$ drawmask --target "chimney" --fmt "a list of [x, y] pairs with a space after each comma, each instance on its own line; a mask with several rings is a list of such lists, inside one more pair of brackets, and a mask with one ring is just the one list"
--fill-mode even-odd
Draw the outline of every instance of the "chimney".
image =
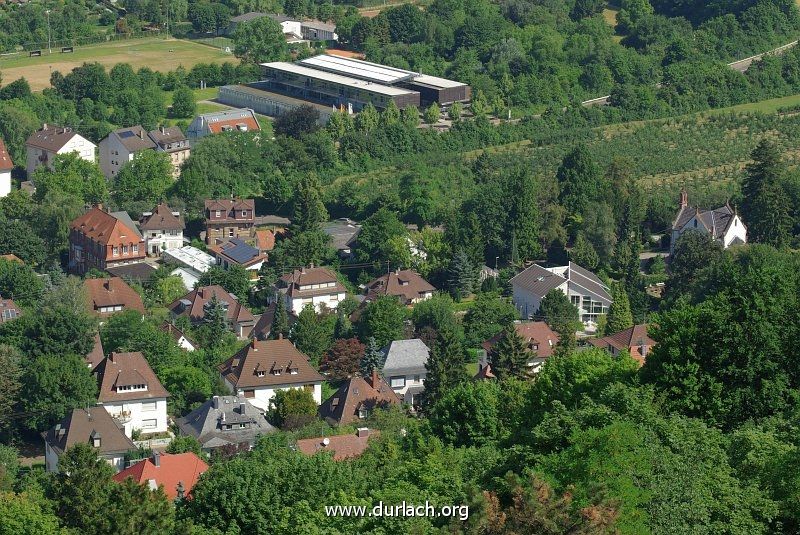
[[212, 399], [212, 404], [214, 409], [219, 409], [220, 405], [220, 401], [219, 396], [215, 395]]
[[160, 131], [162, 135], [165, 134], [166, 130], [164, 126], [162, 124], [159, 128]]
[[47, 123], [43, 123], [42, 130], [46, 130], [48, 129], [48, 125]]
[[283, 340], [283, 333], [279, 333], [277, 339], [279, 340]]
[[153, 455], [153, 461], [152, 461], [155, 467], [160, 467], [160, 453], [158, 452], [154, 452]]
[[245, 415], [246, 411], [246, 404], [245, 402], [241, 402], [239, 406], [239, 411], [240, 415]]
[[108, 279], [105, 279], [103, 285], [107, 291], [111, 291], [111, 288], [110, 279], [106, 278]]
[[357, 428], [357, 432], [356, 434], [358, 438], [368, 437], [370, 433], [369, 428], [363, 427], [359, 428]]
[[688, 193], [684, 186], [681, 191], [680, 196], [680, 208], [684, 208], [688, 206]]
[[302, 266], [300, 270], [301, 275], [306, 273], [306, 269], [305, 266]]
[[373, 388], [377, 388], [378, 382], [378, 375], [377, 368], [373, 367], [371, 375], [371, 385]]
[[143, 141], [144, 137], [144, 132], [143, 128], [140, 128], [139, 133], [138, 131], [138, 135]]
[[250, 345], [251, 347], [254, 351], [258, 351], [257, 347], [256, 346], [256, 340], [254, 337], [251, 341]]

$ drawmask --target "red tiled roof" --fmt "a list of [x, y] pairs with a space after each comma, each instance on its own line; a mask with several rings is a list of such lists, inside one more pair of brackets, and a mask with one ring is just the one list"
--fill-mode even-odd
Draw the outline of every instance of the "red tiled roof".
[[[190, 320], [195, 322], [200, 321], [205, 317], [205, 305], [215, 295], [218, 301], [227, 303], [227, 319], [236, 324], [250, 322], [255, 323], [255, 318], [253, 314], [237, 300], [235, 296], [226, 291], [220, 285], [213, 285], [197, 288], [169, 305], [168, 309], [177, 315], [189, 316]], [[190, 303], [184, 307], [184, 302]]]
[[374, 372], [371, 378], [353, 377], [349, 379], [329, 398], [322, 403], [319, 408], [319, 414], [322, 419], [331, 420], [341, 425], [349, 424], [359, 419], [359, 410], [363, 408], [371, 412], [374, 408], [389, 405], [400, 404], [401, 400], [381, 376]]
[[140, 237], [135, 230], [130, 228], [117, 218], [97, 207], [92, 207], [89, 211], [75, 219], [70, 224], [70, 229], [80, 232], [90, 239], [105, 245], [120, 245], [132, 243], [138, 243], [142, 241]]
[[248, 132], [255, 131], [260, 131], [260, 126], [257, 120], [252, 116], [243, 117], [220, 121], [213, 122], [209, 122], [208, 125], [210, 132], [217, 134], [223, 131], [223, 127], [229, 127], [230, 131], [239, 131], [239, 125], [245, 125]]
[[647, 355], [642, 353], [642, 345], [647, 352], [656, 344], [655, 340], [649, 337], [647, 332], [648, 324], [639, 324], [624, 330], [602, 338], [587, 340], [594, 346], [602, 349], [606, 349], [610, 346], [619, 351], [629, 350], [634, 359], [643, 364]]
[[312, 366], [309, 362], [308, 357], [301, 352], [287, 339], [259, 341], [255, 339], [219, 366], [220, 374], [234, 386], [239, 388], [272, 386], [294, 384], [305, 384], [321, 382], [325, 380]]
[[[535, 353], [538, 358], [547, 358], [551, 356], [560, 337], [544, 322], [521, 322], [515, 324], [515, 330], [524, 340], [529, 350]], [[502, 335], [502, 331], [481, 345], [489, 353]]]
[[164, 203], [160, 203], [150, 215], [142, 217], [140, 221], [140, 228], [143, 230], [184, 230], [185, 226], [182, 215], [174, 215], [172, 209]]
[[152, 480], [156, 486], [162, 486], [165, 493], [170, 500], [174, 500], [178, 496], [177, 489], [179, 483], [184, 486], [184, 497], [190, 497], [193, 488], [202, 473], [208, 470], [209, 465], [191, 451], [186, 453], [174, 454], [161, 453], [158, 460], [159, 466], [155, 465], [152, 457], [141, 461], [120, 472], [113, 476], [113, 480], [120, 483], [129, 477], [138, 483], [148, 485]]
[[132, 288], [122, 279], [118, 277], [109, 277], [111, 278], [91, 279], [85, 279], [84, 284], [89, 300], [90, 312], [100, 314], [99, 309], [102, 307], [123, 306], [123, 310], [134, 310], [144, 313], [145, 309], [141, 298], [137, 292]]
[[5, 145], [4, 141], [0, 138], [0, 171], [8, 171], [12, 170], [14, 166], [10, 156]]
[[414, 300], [422, 298], [426, 294], [434, 292], [437, 289], [434, 287], [418, 274], [411, 270], [399, 270], [381, 276], [368, 283], [365, 291], [368, 299], [383, 295], [394, 296], [403, 299], [405, 303], [409, 303]]
[[85, 360], [90, 370], [94, 370], [100, 362], [102, 362], [105, 357], [103, 348], [99, 333], [96, 333], [94, 339], [94, 343], [92, 351], [85, 356]]
[[[306, 455], [313, 455], [322, 451], [329, 451], [333, 453], [333, 459], [337, 461], [360, 456], [367, 448], [369, 439], [373, 436], [379, 436], [379, 431], [369, 431], [366, 436], [358, 436], [358, 434], [338, 435], [327, 437], [321, 437], [297, 440], [297, 447], [299, 451]], [[329, 443], [326, 446], [323, 442], [324, 438], [328, 438]]]
[[491, 372], [491, 366], [488, 362], [485, 365], [479, 364], [479, 370], [473, 378], [473, 379], [477, 380], [481, 380], [494, 379], [497, 377]]
[[[327, 268], [319, 267], [313, 268], [301, 268], [283, 276], [280, 279], [287, 289], [287, 294], [291, 297], [310, 297], [316, 295], [324, 295], [340, 293], [346, 293], [346, 289], [338, 280], [335, 274]], [[300, 288], [314, 285], [325, 284], [334, 282], [333, 286], [315, 289], [309, 288]]]
[[[94, 370], [98, 381], [99, 388], [98, 401], [103, 402], [115, 402], [169, 397], [169, 393], [162, 385], [152, 370], [141, 352], [113, 353], [101, 361]], [[138, 390], [117, 392], [117, 387], [139, 385], [146, 384], [147, 390]]]
[[256, 230], [255, 232], [257, 247], [261, 252], [265, 252], [270, 251], [274, 248], [275, 242], [275, 233], [269, 230]]
[[0, 255], [0, 259], [2, 259], [11, 262], [16, 262], [21, 264], [25, 263], [18, 257], [14, 254], [3, 254], [5, 255]]

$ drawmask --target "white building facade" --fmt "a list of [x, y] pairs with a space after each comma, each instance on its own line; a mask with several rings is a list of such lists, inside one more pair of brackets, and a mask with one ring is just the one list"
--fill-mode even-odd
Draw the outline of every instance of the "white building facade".
[[571, 262], [566, 266], [546, 268], [535, 264], [519, 273], [509, 281], [512, 287], [513, 302], [523, 319], [534, 319], [540, 308], [542, 301], [549, 291], [556, 290], [563, 292], [580, 313], [580, 319], [586, 331], [593, 331], [600, 316], [608, 313], [612, 300], [609, 289], [597, 276]]
[[37, 168], [45, 165], [53, 171], [56, 156], [61, 154], [76, 153], [81, 159], [92, 162], [96, 162], [96, 145], [78, 134], [70, 128], [53, 127], [45, 124], [42, 129], [32, 134], [26, 142], [26, 169], [29, 179]]
[[695, 231], [707, 234], [714, 240], [718, 241], [724, 248], [747, 243], [747, 230], [736, 210], [727, 203], [723, 206], [712, 210], [701, 210], [688, 204], [688, 192], [683, 188], [680, 199], [679, 210], [671, 228], [670, 255], [674, 252], [675, 245], [682, 234], [689, 231]]
[[[123, 426], [126, 436], [131, 437], [134, 431], [138, 430], [144, 433], [160, 433], [165, 432], [169, 429], [167, 414], [167, 398], [145, 398], [143, 399], [123, 401], [116, 403], [105, 402], [101, 405], [111, 416]], [[142, 391], [147, 391], [146, 384]]]

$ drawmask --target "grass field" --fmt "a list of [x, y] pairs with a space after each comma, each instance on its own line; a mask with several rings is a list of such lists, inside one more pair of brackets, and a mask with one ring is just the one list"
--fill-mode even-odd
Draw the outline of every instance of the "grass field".
[[62, 54], [55, 49], [52, 55], [46, 52], [40, 57], [17, 56], [0, 59], [0, 70], [4, 84], [22, 77], [26, 78], [34, 90], [40, 90], [48, 87], [51, 72], [57, 70], [64, 74], [86, 62], [97, 62], [109, 67], [119, 63], [130, 63], [134, 69], [146, 66], [154, 70], [164, 72], [172, 70], [181, 65], [188, 69], [198, 63], [221, 63], [225, 61], [234, 61], [233, 56], [213, 47], [185, 40], [150, 38], [145, 39], [136, 39], [76, 47], [73, 54]]

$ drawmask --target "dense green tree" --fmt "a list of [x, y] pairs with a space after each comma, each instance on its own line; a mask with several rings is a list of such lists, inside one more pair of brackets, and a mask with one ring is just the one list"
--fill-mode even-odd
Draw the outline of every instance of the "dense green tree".
[[29, 265], [7, 260], [0, 258], [0, 295], [6, 298], [12, 298], [19, 306], [31, 306], [39, 300], [43, 292], [44, 286], [41, 280]]
[[96, 403], [97, 384], [86, 365], [82, 356], [66, 354], [43, 355], [26, 362], [22, 376], [21, 405], [23, 410], [31, 413], [30, 417], [25, 420], [24, 424], [31, 429], [42, 431], [64, 416], [73, 408]]
[[448, 286], [454, 298], [459, 301], [473, 293], [476, 288], [478, 277], [478, 269], [463, 249], [459, 249], [455, 253], [448, 269]]
[[442, 329], [449, 328], [458, 330], [460, 327], [454, 314], [454, 303], [452, 298], [448, 294], [440, 293], [436, 293], [430, 298], [416, 304], [412, 311], [411, 318], [416, 332], [419, 333], [427, 329], [431, 329], [436, 332]]
[[777, 144], [768, 140], [763, 140], [752, 153], [753, 162], [747, 166], [745, 179], [742, 184], [742, 214], [748, 229], [748, 238], [752, 241], [769, 244], [778, 247], [788, 244], [792, 224], [788, 199], [782, 186], [785, 169]]
[[241, 300], [245, 300], [249, 294], [250, 288], [249, 274], [242, 266], [234, 265], [225, 270], [220, 267], [215, 266], [202, 274], [197, 284], [200, 286], [218, 285]]
[[548, 292], [542, 300], [539, 311], [539, 315], [557, 332], [572, 330], [577, 329], [580, 321], [580, 317], [578, 309], [572, 304], [564, 292], [557, 289], [553, 289]]
[[371, 338], [375, 339], [379, 347], [383, 347], [392, 341], [403, 338], [404, 327], [407, 316], [407, 312], [394, 296], [380, 296], [366, 305], [358, 323], [359, 338], [363, 341], [367, 341]]
[[222, 342], [229, 328], [227, 316], [227, 312], [215, 293], [208, 302], [205, 308], [201, 327], [198, 331], [202, 344], [206, 347], [213, 349], [217, 348]]
[[380, 347], [374, 337], [370, 337], [367, 341], [363, 358], [360, 363], [360, 372], [363, 377], [370, 377], [373, 371], [381, 369], [384, 359]]
[[342, 309], [341, 305], [337, 307], [336, 322], [334, 326], [333, 337], [335, 340], [351, 338], [354, 331], [353, 326], [346, 312]]
[[384, 110], [380, 113], [380, 121], [382, 126], [386, 127], [392, 125], [399, 124], [401, 119], [401, 112], [396, 103], [392, 100], [390, 100], [389, 103]]
[[386, 207], [382, 207], [365, 220], [358, 238], [356, 250], [356, 259], [360, 262], [384, 263], [392, 258], [391, 243], [393, 238], [400, 237], [406, 237], [408, 233], [405, 227], [399, 219], [396, 213]]
[[108, 195], [107, 181], [96, 163], [84, 160], [75, 152], [55, 156], [53, 171], [46, 166], [38, 167], [32, 178], [36, 185], [35, 199], [40, 202], [52, 191], [59, 191], [76, 197], [87, 203], [92, 204], [106, 202]]
[[272, 61], [280, 61], [287, 57], [288, 49], [281, 25], [269, 17], [261, 17], [251, 21], [239, 24], [233, 35], [235, 45], [234, 54], [246, 62], [257, 64]]
[[181, 85], [174, 90], [172, 98], [172, 104], [170, 108], [170, 116], [177, 118], [190, 118], [194, 116], [197, 108], [194, 92], [187, 85]]
[[557, 173], [557, 178], [560, 187], [559, 200], [571, 216], [581, 215], [587, 212], [591, 203], [596, 202], [604, 196], [605, 190], [602, 174], [588, 148], [584, 145], [579, 145], [565, 156]]
[[712, 264], [699, 284], [702, 289], [695, 302], [680, 301], [654, 319], [651, 336], [657, 343], [647, 357], [641, 376], [665, 395], [663, 403], [666, 408], [704, 419], [709, 424], [729, 428], [754, 418], [760, 418], [782, 412], [792, 406], [799, 374], [787, 349], [800, 334], [790, 311], [799, 299], [797, 257], [763, 246], [752, 246], [733, 255], [727, 254]]
[[193, 435], [182, 435], [174, 438], [166, 448], [166, 452], [172, 454], [176, 454], [188, 452], [192, 452], [199, 456], [202, 456], [202, 445]]
[[325, 352], [329, 347], [331, 343], [331, 333], [328, 329], [326, 324], [322, 322], [316, 312], [313, 304], [307, 303], [303, 308], [298, 316], [297, 320], [292, 327], [289, 337], [299, 350], [309, 357], [313, 362], [318, 363]]
[[283, 429], [295, 429], [305, 425], [316, 418], [317, 410], [317, 405], [311, 392], [304, 389], [288, 389], [286, 390], [278, 390], [270, 401], [270, 417], [274, 424]]
[[612, 284], [611, 291], [613, 301], [609, 309], [606, 326], [606, 334], [613, 334], [624, 330], [634, 325], [628, 296], [621, 284], [617, 283]]
[[434, 125], [438, 123], [441, 115], [441, 111], [437, 103], [433, 102], [430, 106], [425, 109], [423, 113], [423, 117], [426, 123], [430, 125]]
[[500, 405], [501, 394], [499, 384], [491, 381], [466, 381], [447, 390], [430, 409], [427, 416], [435, 433], [454, 446], [481, 446], [494, 443], [500, 437], [500, 411], [508, 409]]
[[120, 206], [127, 207], [146, 206], [151, 207], [164, 199], [167, 191], [173, 182], [172, 173], [173, 169], [168, 155], [162, 152], [146, 150], [135, 154], [132, 161], [126, 164], [119, 172], [114, 180], [112, 197]]
[[310, 105], [303, 105], [287, 111], [278, 116], [274, 122], [274, 130], [276, 134], [299, 138], [304, 135], [315, 131], [319, 129], [319, 125], [320, 113], [316, 108]]
[[584, 268], [592, 271], [599, 267], [600, 259], [593, 245], [586, 237], [585, 232], [578, 232], [572, 248], [569, 252], [569, 256], [570, 260]]
[[[8, 345], [0, 345], [0, 432], [6, 429], [11, 422], [7, 417], [11, 415], [15, 404], [19, 401], [18, 395], [21, 389], [22, 366], [24, 355], [16, 347]], [[1, 483], [0, 490], [7, 489]]]
[[280, 337], [287, 338], [289, 334], [288, 314], [286, 308], [285, 299], [280, 294], [275, 301], [275, 310], [269, 336], [270, 339], [277, 339]]
[[357, 131], [367, 133], [371, 132], [379, 126], [380, 122], [380, 115], [372, 104], [373, 103], [368, 103], [355, 117], [354, 124]]
[[3, 227], [3, 231], [0, 235], [0, 254], [14, 254], [26, 263], [34, 265], [42, 263], [45, 259], [47, 253], [44, 241], [36, 234], [28, 223], [20, 220], [6, 220], [0, 217], [0, 223]]
[[297, 185], [294, 197], [293, 204], [292, 230], [296, 232], [316, 231], [321, 229], [321, 225], [328, 219], [328, 214], [323, 203], [320, 195], [321, 187], [317, 176], [313, 174], [309, 174], [301, 178]]
[[524, 378], [528, 377], [530, 373], [529, 362], [534, 355], [527, 348], [524, 340], [517, 332], [515, 326], [512, 324], [505, 327], [501, 333], [499, 338], [492, 348], [489, 357], [492, 366], [492, 370], [498, 378], [503, 379], [509, 377], [520, 378]]
[[172, 406], [172, 410], [177, 414], [182, 414], [192, 409], [194, 404], [202, 403], [212, 395], [212, 383], [209, 374], [196, 367], [185, 365], [180, 365], [164, 369], [159, 375], [161, 382], [170, 394], [169, 400]]
[[95, 321], [85, 310], [77, 311], [60, 304], [53, 305], [44, 303], [40, 308], [13, 321], [0, 324], [0, 342], [16, 346], [29, 356], [52, 355], [87, 355], [94, 346]]
[[60, 533], [58, 518], [47, 508], [47, 504], [37, 497], [26, 493], [16, 494], [6, 491], [0, 491], [0, 534], [5, 535], [35, 533], [50, 535]]
[[721, 244], [704, 232], [691, 230], [681, 234], [674, 246], [670, 261], [670, 274], [667, 280], [666, 289], [669, 297], [676, 297], [690, 290], [697, 279], [701, 271], [721, 256], [722, 252]]
[[450, 390], [468, 379], [465, 366], [465, 356], [464, 351], [456, 332], [454, 329], [444, 329], [439, 331], [430, 351], [428, 359], [425, 365], [426, 373], [424, 380], [424, 391], [422, 397], [422, 408], [426, 411], [436, 404]]
[[[165, 369], [178, 366], [183, 363], [186, 357], [184, 352], [177, 344], [171, 335], [160, 329], [159, 324], [153, 321], [142, 320], [141, 313], [133, 310], [119, 312], [108, 318], [100, 328], [100, 335], [105, 352], [139, 351], [144, 355], [150, 365], [157, 374], [161, 374]], [[204, 337], [207, 333], [201, 328], [201, 333]]]
[[519, 313], [511, 302], [495, 293], [481, 293], [477, 297], [465, 315], [463, 321], [467, 344], [471, 347], [477, 347], [483, 342], [493, 337], [519, 318]]

